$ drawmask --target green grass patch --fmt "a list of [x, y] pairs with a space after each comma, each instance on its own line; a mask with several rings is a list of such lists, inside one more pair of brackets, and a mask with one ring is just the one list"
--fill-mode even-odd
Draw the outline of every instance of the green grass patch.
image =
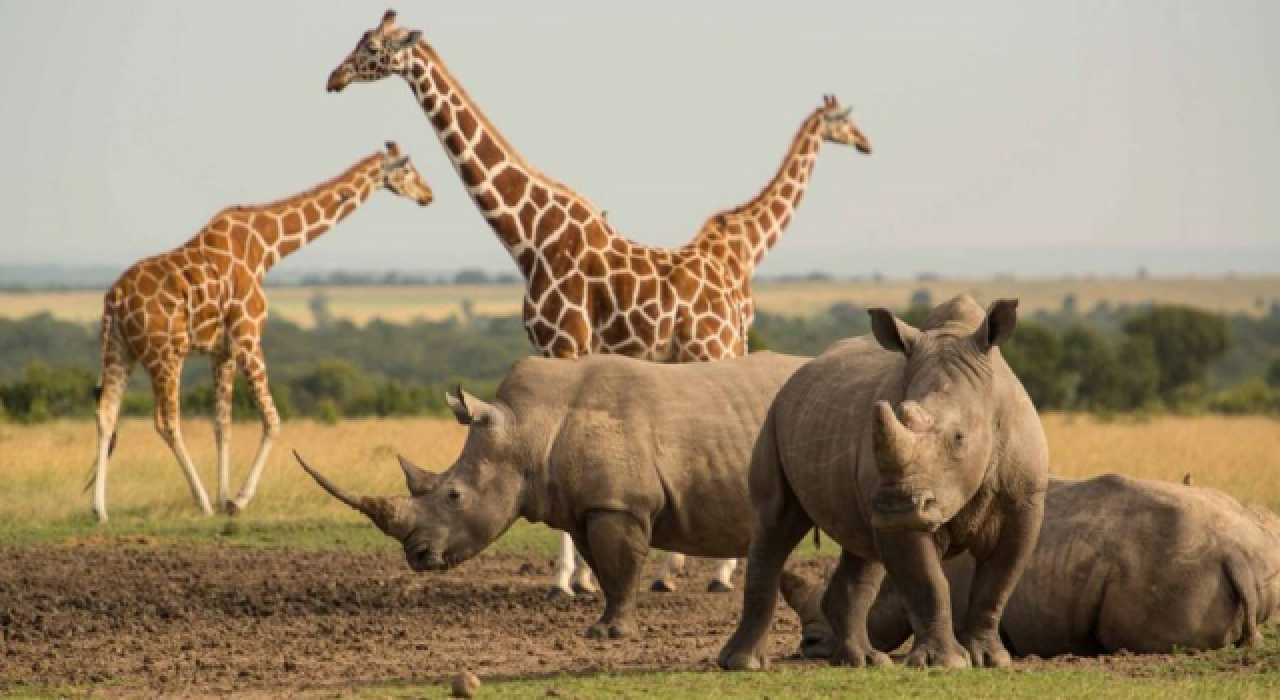
[[[196, 516], [167, 518], [152, 518], [125, 512], [112, 518], [107, 524], [98, 525], [89, 516], [51, 523], [0, 522], [0, 546], [69, 545], [80, 543], [107, 542], [124, 546], [170, 546], [199, 544], [310, 549], [334, 549], [367, 550], [398, 548], [398, 543], [382, 533], [366, 521], [312, 518], [288, 519], [247, 516], [233, 518]], [[485, 551], [491, 553], [509, 554], [552, 555], [557, 549], [557, 535], [547, 527], [520, 521]]]

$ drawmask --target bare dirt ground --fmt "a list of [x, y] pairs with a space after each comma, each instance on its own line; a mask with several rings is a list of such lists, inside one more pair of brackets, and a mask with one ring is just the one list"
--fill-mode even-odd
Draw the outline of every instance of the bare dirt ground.
[[[414, 574], [397, 551], [366, 552], [265, 549], [205, 545], [194, 547], [152, 546], [144, 539], [125, 543], [88, 542], [66, 547], [0, 549], [0, 687], [12, 684], [95, 686], [109, 694], [187, 696], [351, 687], [376, 682], [437, 680], [466, 667], [484, 678], [641, 669], [664, 670], [711, 668], [715, 654], [734, 626], [741, 595], [702, 593], [710, 572], [695, 568], [683, 581], [684, 592], [641, 595], [638, 618], [643, 637], [630, 641], [589, 641], [582, 634], [603, 610], [600, 598], [582, 596], [570, 602], [548, 603], [544, 586], [551, 568], [549, 559], [498, 555], [481, 557], [445, 574]], [[799, 638], [798, 626], [790, 616], [780, 620], [774, 642], [778, 656], [795, 649]]]
[[[487, 679], [621, 671], [711, 670], [716, 653], [735, 625], [741, 595], [702, 593], [709, 572], [694, 561], [677, 594], [641, 593], [639, 607], [640, 638], [628, 641], [590, 641], [582, 634], [603, 608], [600, 598], [584, 597], [558, 604], [546, 601], [544, 585], [552, 565], [548, 559], [504, 555], [482, 556], [446, 574], [414, 574], [397, 551], [360, 552], [203, 545], [187, 547], [160, 545], [146, 538], [92, 539], [68, 546], [0, 548], [0, 690], [15, 685], [92, 688], [95, 695], [131, 697], [274, 697], [301, 692], [337, 697], [376, 683], [422, 683], [438, 681], [466, 668]], [[1026, 660], [1021, 668], [1074, 668], [1142, 677], [1168, 658], [1122, 656], [1099, 659]], [[772, 657], [785, 667], [817, 662], [785, 661], [798, 645], [799, 629], [792, 613], [779, 613], [771, 639]], [[1275, 672], [1275, 658], [1253, 659], [1247, 652], [1218, 672]], [[810, 559], [799, 566], [816, 577], [828, 562]]]

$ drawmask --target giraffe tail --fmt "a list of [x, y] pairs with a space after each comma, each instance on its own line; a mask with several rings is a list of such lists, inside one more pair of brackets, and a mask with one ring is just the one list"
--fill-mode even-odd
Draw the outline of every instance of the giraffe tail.
[[[104, 307], [101, 322], [101, 345], [104, 356], [104, 371], [105, 369], [105, 355], [114, 331], [113, 327], [117, 310], [122, 294], [120, 288], [116, 287], [108, 292], [104, 300]], [[100, 402], [103, 392], [103, 385], [104, 377], [100, 374], [98, 381], [92, 391], [93, 399], [96, 404]], [[108, 456], [113, 455], [117, 442], [118, 430], [113, 429], [108, 448]]]

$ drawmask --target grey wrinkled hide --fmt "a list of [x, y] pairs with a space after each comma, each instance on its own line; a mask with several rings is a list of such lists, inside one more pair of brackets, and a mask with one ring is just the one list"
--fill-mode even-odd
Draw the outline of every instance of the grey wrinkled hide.
[[[1088, 656], [1124, 650], [1135, 653], [1169, 653], [1176, 648], [1203, 650], [1256, 643], [1260, 626], [1280, 616], [1280, 518], [1270, 512], [1243, 506], [1225, 494], [1211, 489], [1107, 475], [1084, 480], [1051, 479], [1041, 535], [1031, 561], [1006, 608], [1000, 630], [1014, 654], [1047, 657], [1065, 654]], [[869, 625], [871, 641], [880, 650], [894, 650], [912, 634], [902, 598], [886, 583], [873, 609]], [[792, 578], [784, 594], [805, 623], [806, 640], [801, 653], [819, 657], [831, 653], [816, 600], [821, 588]], [[963, 555], [946, 563], [954, 610], [964, 611], [974, 571], [973, 558]]]
[[487, 547], [521, 517], [568, 532], [600, 581], [607, 604], [601, 621], [587, 631], [590, 636], [627, 637], [634, 629], [631, 617], [635, 584], [650, 546], [694, 556], [721, 558], [740, 557], [748, 547], [746, 471], [752, 447], [771, 400], [787, 378], [808, 359], [764, 352], [713, 363], [663, 365], [617, 356], [590, 356], [574, 360], [531, 358], [520, 360], [504, 379], [492, 406], [460, 392], [448, 398], [459, 420], [471, 426], [461, 455], [450, 469], [437, 476], [402, 461], [412, 496], [393, 498], [372, 498], [349, 494], [303, 463], [316, 479], [335, 496], [369, 516], [384, 532], [402, 541], [409, 564], [417, 570], [443, 570], [468, 559]]
[[[1014, 331], [1016, 302], [997, 301], [986, 314], [966, 295], [935, 308], [919, 331], [879, 310], [871, 310], [875, 335], [842, 341], [795, 373], [779, 393], [763, 427], [750, 464], [749, 485], [754, 516], [742, 615], [737, 631], [720, 654], [719, 663], [727, 669], [753, 669], [767, 666], [764, 643], [776, 604], [780, 576], [788, 554], [815, 524], [842, 547], [842, 557], [821, 605], [837, 639], [835, 663], [857, 665], [890, 663], [866, 638], [866, 617], [886, 572], [908, 597], [916, 633], [909, 665], [1007, 665], [1011, 661], [999, 638], [997, 622], [1033, 547], [1042, 516], [1049, 455], [1040, 421], [1027, 395], [995, 347]], [[980, 564], [967, 611], [955, 618], [962, 633], [956, 639], [941, 558], [971, 551]]]

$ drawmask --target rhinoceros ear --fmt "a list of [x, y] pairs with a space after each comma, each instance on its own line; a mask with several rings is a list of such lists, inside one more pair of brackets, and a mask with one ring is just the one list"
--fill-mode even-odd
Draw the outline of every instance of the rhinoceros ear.
[[445, 392], [445, 397], [448, 404], [455, 416], [457, 422], [463, 425], [470, 425], [474, 418], [471, 409], [467, 404], [466, 395], [460, 385], [455, 388], [454, 393]]
[[913, 349], [920, 335], [920, 331], [896, 318], [890, 311], [882, 308], [874, 308], [868, 310], [872, 323], [873, 334], [881, 346], [887, 350], [909, 356]]
[[457, 386], [452, 394], [446, 393], [446, 399], [458, 422], [464, 425], [478, 424], [483, 425], [493, 422], [495, 413], [492, 406], [462, 390], [461, 386]]
[[1001, 299], [993, 303], [989, 308], [985, 319], [975, 334], [975, 341], [982, 353], [989, 352], [991, 348], [999, 345], [1006, 341], [1012, 334], [1017, 324], [1017, 315], [1016, 310], [1019, 303], [1017, 299]]

